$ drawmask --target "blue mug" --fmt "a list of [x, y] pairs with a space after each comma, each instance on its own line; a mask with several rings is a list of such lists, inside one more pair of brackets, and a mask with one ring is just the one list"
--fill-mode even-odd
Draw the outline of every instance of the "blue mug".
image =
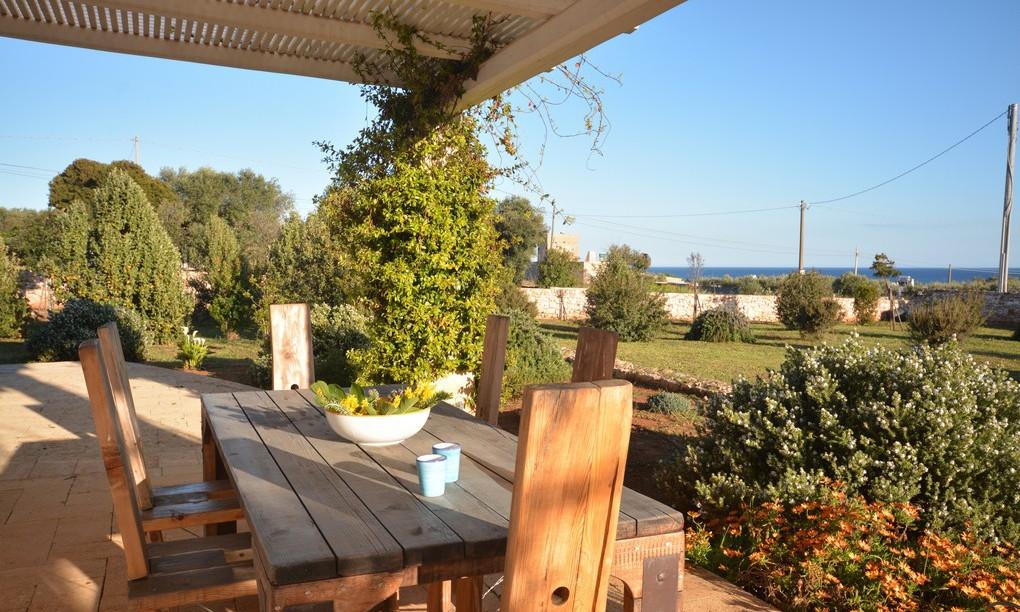
[[445, 493], [446, 473], [446, 466], [447, 458], [439, 454], [430, 454], [417, 457], [417, 471], [422, 495], [426, 497], [436, 497], [441, 496]]
[[433, 445], [432, 450], [434, 454], [441, 455], [446, 457], [446, 473], [445, 477], [447, 483], [457, 482], [459, 475], [459, 468], [461, 453], [461, 447], [458, 443], [442, 442]]

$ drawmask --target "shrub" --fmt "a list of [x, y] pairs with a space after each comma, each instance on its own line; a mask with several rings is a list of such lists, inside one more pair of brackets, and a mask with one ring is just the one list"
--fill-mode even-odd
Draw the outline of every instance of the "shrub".
[[183, 336], [179, 339], [177, 344], [178, 350], [177, 356], [182, 362], [184, 369], [195, 370], [200, 368], [202, 363], [210, 351], [205, 339], [199, 336], [197, 330], [191, 330], [187, 327], [183, 327]]
[[[320, 204], [337, 247], [344, 249], [361, 299], [370, 310], [369, 347], [352, 349], [348, 356], [359, 370], [359, 379], [368, 382], [417, 382], [433, 380], [451, 372], [474, 370], [480, 358], [486, 316], [494, 311], [494, 301], [505, 270], [494, 220], [494, 203], [484, 195], [492, 176], [470, 115], [460, 115], [393, 149], [389, 129], [375, 124], [364, 130], [352, 149], [340, 157], [336, 187]], [[370, 148], [353, 154], [361, 144]]]
[[125, 359], [129, 361], [144, 361], [148, 341], [143, 319], [137, 313], [122, 307], [109, 304], [102, 304], [83, 299], [71, 299], [58, 311], [51, 311], [48, 322], [31, 328], [26, 341], [26, 349], [32, 359], [42, 361], [78, 360], [78, 346], [82, 341], [97, 337], [97, 328], [112, 321], [117, 323]]
[[776, 308], [780, 320], [788, 329], [797, 330], [804, 334], [818, 334], [832, 327], [841, 320], [841, 307], [832, 297], [831, 284], [828, 278], [814, 271], [803, 274], [794, 273], [787, 276], [782, 282], [779, 288]]
[[780, 369], [764, 379], [736, 381], [730, 394], [713, 397], [705, 406], [706, 420], [699, 437], [691, 439], [686, 454], [662, 473], [662, 484], [687, 506], [696, 499], [708, 509], [726, 511], [740, 504], [778, 499], [786, 501], [804, 500], [816, 493], [826, 478], [846, 483], [849, 492], [863, 494], [868, 500], [913, 503], [921, 509], [924, 526], [938, 530], [972, 525], [977, 534], [993, 534], [1016, 542], [1020, 530], [1020, 384], [963, 352], [956, 343], [896, 351], [881, 347], [867, 347], [853, 337], [842, 346], [821, 346], [804, 350], [790, 349]]
[[538, 263], [538, 284], [542, 287], [577, 287], [583, 285], [583, 264], [575, 260], [572, 255], [559, 248], [553, 248], [548, 251], [544, 259]]
[[854, 313], [858, 324], [867, 324], [875, 321], [877, 317], [877, 307], [880, 294], [880, 289], [875, 282], [863, 276], [848, 272], [840, 276], [833, 284], [833, 288], [836, 294], [845, 297], [850, 297], [854, 299], [853, 306]]
[[21, 293], [19, 279], [19, 265], [14, 255], [9, 250], [2, 239], [0, 239], [0, 338], [14, 337], [20, 335], [29, 314], [27, 302]]
[[699, 340], [709, 342], [754, 342], [754, 336], [747, 317], [735, 307], [720, 306], [703, 312], [696, 317], [684, 338], [688, 340]]
[[501, 239], [504, 263], [511, 272], [512, 281], [518, 282], [522, 280], [529, 266], [537, 247], [545, 242], [547, 233], [542, 211], [533, 205], [526, 198], [511, 195], [504, 198], [497, 203], [495, 211], [495, 226]]
[[958, 536], [916, 531], [917, 509], [909, 504], [871, 502], [847, 492], [840, 484], [822, 489], [810, 501], [794, 503], [770, 502], [745, 506], [724, 520], [687, 532], [687, 556], [695, 563], [721, 573], [730, 580], [787, 610], [899, 610], [994, 609], [992, 603], [1013, 600], [1019, 595], [1020, 554], [1014, 546], [990, 544], [967, 533]]
[[208, 255], [209, 265], [207, 278], [210, 286], [212, 295], [209, 305], [209, 313], [224, 335], [238, 331], [247, 324], [251, 317], [251, 301], [244, 289], [243, 270], [239, 244], [233, 231], [227, 222], [215, 215], [208, 223]]
[[975, 291], [968, 291], [929, 299], [910, 307], [908, 322], [911, 335], [915, 340], [932, 344], [942, 344], [956, 337], [961, 339], [985, 323], [983, 311], [985, 302], [983, 294]]
[[523, 291], [509, 278], [501, 286], [500, 292], [496, 297], [496, 311], [503, 314], [508, 314], [512, 311], [521, 311], [534, 318], [539, 314], [536, 305], [526, 297]]
[[[324, 304], [313, 304], [310, 309], [310, 320], [315, 371], [316, 378], [334, 384], [346, 386], [356, 381], [358, 372], [348, 357], [348, 352], [354, 349], [363, 349], [369, 345], [368, 328], [368, 317], [354, 306], [343, 304], [332, 306]], [[267, 336], [252, 369], [252, 377], [256, 385], [267, 387], [271, 385], [272, 363], [271, 339]]]
[[134, 310], [145, 319], [147, 329], [159, 343], [176, 340], [185, 317], [191, 308], [190, 298], [185, 291], [180, 257], [141, 188], [126, 174], [114, 167], [93, 192], [88, 205], [77, 200], [67, 206], [61, 220], [62, 227], [55, 278], [58, 287], [64, 295], [117, 305]]
[[504, 400], [520, 395], [525, 385], [568, 381], [572, 370], [562, 356], [555, 340], [541, 329], [535, 319], [525, 312], [518, 310], [512, 310], [508, 313], [511, 319], [507, 343], [507, 356], [502, 393]]
[[325, 304], [343, 304], [348, 302], [351, 294], [355, 289], [353, 275], [347, 272], [349, 268], [343, 250], [319, 215], [313, 214], [303, 220], [294, 213], [286, 220], [279, 234], [270, 247], [268, 262], [257, 283], [261, 298], [255, 317], [260, 332], [268, 333], [269, 306], [273, 304], [294, 303]]
[[608, 259], [588, 288], [586, 310], [589, 325], [595, 328], [617, 332], [621, 341], [648, 341], [667, 324], [668, 319], [664, 304], [665, 300], [662, 294], [649, 292], [642, 274], [621, 259]]
[[694, 408], [690, 400], [686, 396], [675, 393], [662, 392], [655, 395], [648, 399], [648, 411], [660, 414], [670, 414], [677, 415], [690, 413]]

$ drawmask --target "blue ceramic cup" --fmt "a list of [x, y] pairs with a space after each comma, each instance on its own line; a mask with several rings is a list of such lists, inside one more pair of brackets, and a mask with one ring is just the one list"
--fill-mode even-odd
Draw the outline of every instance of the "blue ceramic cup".
[[456, 482], [459, 477], [459, 468], [461, 453], [461, 447], [458, 443], [441, 442], [433, 445], [432, 450], [434, 454], [441, 455], [446, 457], [445, 474], [445, 481], [448, 483]]
[[436, 497], [441, 496], [445, 493], [446, 473], [446, 466], [447, 458], [439, 454], [430, 454], [417, 457], [417, 469], [421, 491], [421, 494], [426, 497]]

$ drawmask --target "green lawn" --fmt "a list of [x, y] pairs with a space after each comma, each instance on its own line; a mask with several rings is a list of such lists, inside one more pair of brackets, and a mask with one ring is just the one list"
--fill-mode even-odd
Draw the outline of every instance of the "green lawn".
[[[864, 342], [897, 348], [908, 346], [910, 342], [905, 325], [899, 325], [893, 331], [886, 322], [865, 326], [841, 325], [819, 339], [803, 338], [796, 332], [787, 330], [777, 324], [752, 324], [758, 342], [753, 344], [739, 343], [711, 343], [682, 340], [690, 325], [674, 323], [650, 342], [620, 342], [617, 357], [644, 367], [668, 369], [692, 375], [699, 378], [729, 381], [738, 376], [752, 377], [779, 366], [783, 359], [785, 346], [807, 346], [824, 342], [831, 344], [843, 343], [852, 332], [857, 332]], [[1014, 378], [1020, 379], [1020, 342], [1011, 340], [1012, 330], [981, 328], [963, 342], [963, 347], [972, 354], [996, 367], [1009, 371]], [[542, 325], [556, 337], [561, 344], [571, 348], [575, 347], [577, 324], [558, 321], [545, 321]]]
[[[250, 384], [250, 367], [258, 354], [261, 341], [245, 337], [230, 339], [224, 338], [214, 326], [198, 325], [199, 335], [205, 338], [211, 351], [202, 364], [202, 368], [219, 377], [243, 383]], [[179, 368], [183, 365], [177, 357], [177, 347], [173, 345], [156, 345], [149, 347], [147, 354], [147, 363], [162, 367]]]
[[[259, 351], [261, 341], [248, 338], [229, 339], [222, 337], [214, 327], [202, 325], [198, 327], [201, 336], [206, 338], [211, 352], [203, 363], [202, 368], [215, 376], [251, 385], [250, 368]], [[171, 368], [180, 368], [182, 364], [177, 357], [177, 347], [173, 345], [156, 345], [148, 347], [146, 364]], [[0, 339], [0, 364], [9, 363], [23, 363], [29, 361], [27, 353], [24, 349], [24, 341], [20, 339]]]

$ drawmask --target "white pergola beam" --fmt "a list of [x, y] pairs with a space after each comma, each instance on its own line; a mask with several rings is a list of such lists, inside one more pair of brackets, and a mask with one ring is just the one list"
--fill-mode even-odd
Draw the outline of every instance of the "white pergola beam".
[[578, 0], [567, 9], [499, 51], [481, 66], [476, 80], [466, 83], [466, 91], [458, 106], [461, 110], [475, 105], [525, 81], [622, 33], [629, 32], [642, 23], [683, 2], [685, 0]]
[[[225, 25], [254, 31], [265, 32], [374, 49], [385, 49], [387, 44], [371, 25], [349, 22], [306, 14], [259, 6], [224, 2], [220, 0], [189, 0], [170, 2], [163, 0], [103, 0], [101, 6], [150, 15], [169, 17], [202, 23]], [[458, 58], [456, 51], [469, 49], [470, 41], [449, 36], [423, 33], [444, 48], [418, 42], [417, 50], [424, 55], [445, 59]]]
[[521, 16], [539, 20], [548, 18], [561, 12], [571, 5], [574, 0], [442, 0], [446, 3], [471, 9], [481, 12]]
[[256, 70], [298, 75], [353, 82], [364, 81], [349, 64], [218, 46], [169, 40], [80, 28], [72, 26], [3, 17], [0, 21], [0, 35], [29, 40], [137, 55]]

